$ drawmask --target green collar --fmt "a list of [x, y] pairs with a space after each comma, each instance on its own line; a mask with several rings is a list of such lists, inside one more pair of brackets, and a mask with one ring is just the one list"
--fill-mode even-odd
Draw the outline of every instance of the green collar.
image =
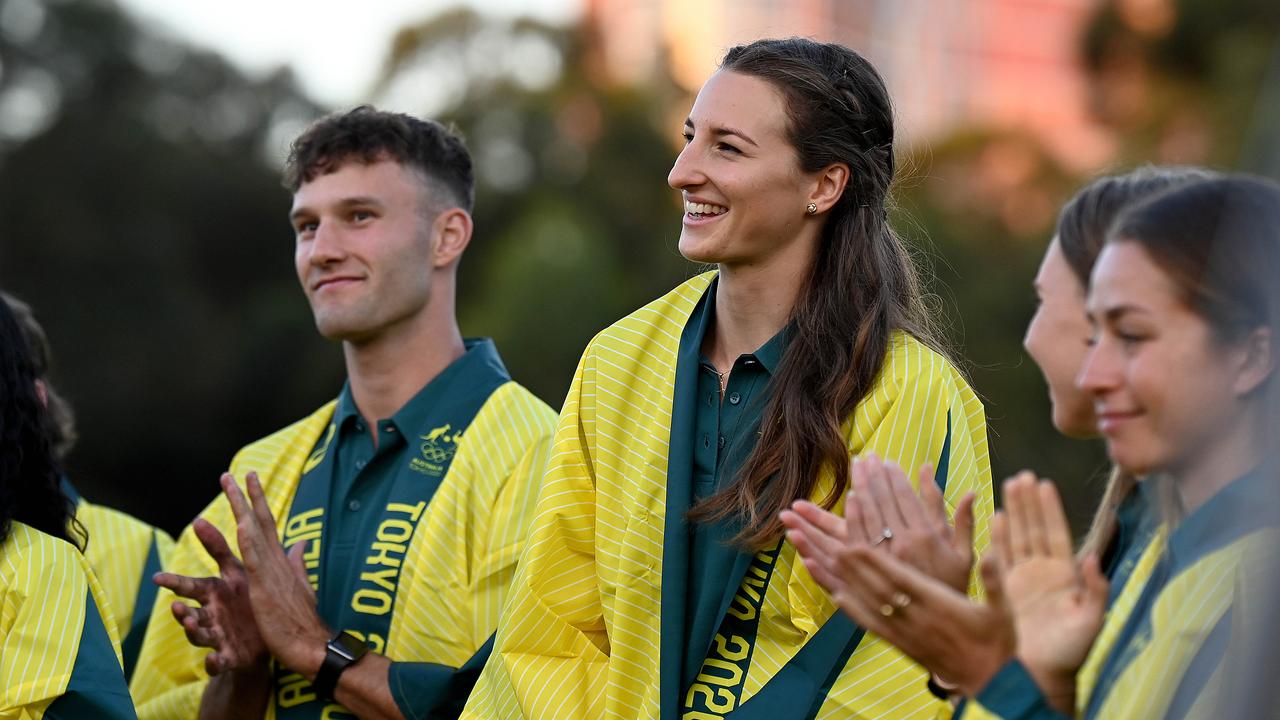
[[[484, 388], [486, 396], [492, 389], [491, 381], [496, 374], [505, 382], [511, 379], [492, 340], [487, 338], [469, 338], [464, 341], [466, 352], [449, 365], [392, 415], [390, 421], [402, 437], [413, 437], [440, 408], [466, 403], [480, 388]], [[354, 400], [349, 381], [342, 388], [334, 414], [334, 423], [342, 430], [351, 422], [364, 422]]]
[[[771, 338], [749, 355], [761, 364], [771, 376], [776, 373], [790, 340], [794, 324], [789, 322]], [[704, 293], [705, 301], [696, 306], [688, 324], [692, 326], [696, 347], [700, 349], [711, 323], [715, 316], [717, 290], [719, 277], [717, 275]]]

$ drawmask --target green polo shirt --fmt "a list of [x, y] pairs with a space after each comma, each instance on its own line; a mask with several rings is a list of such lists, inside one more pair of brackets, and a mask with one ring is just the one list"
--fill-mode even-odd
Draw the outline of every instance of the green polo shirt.
[[[323, 563], [319, 602], [321, 609], [338, 609], [347, 602], [369, 539], [374, 536], [398, 474], [419, 455], [419, 437], [429, 433], [443, 419], [463, 415], [462, 408], [477, 406], [471, 388], [492, 387], [494, 375], [507, 376], [491, 340], [467, 340], [467, 353], [449, 365], [393, 415], [376, 423], [378, 441], [375, 447], [369, 427], [356, 406], [349, 385], [344, 385], [334, 412], [335, 436], [328, 451], [332, 454], [332, 473], [325, 519]], [[474, 409], [466, 410], [468, 420]], [[454, 426], [455, 433], [466, 429]]]
[[[700, 357], [696, 388], [693, 454], [693, 494], [695, 503], [713, 494], [731, 483], [754, 448], [761, 418], [769, 397], [770, 382], [780, 363], [787, 344], [788, 329], [784, 329], [755, 351], [739, 356], [732, 365], [722, 400], [719, 379], [712, 363], [704, 356]], [[711, 637], [723, 618], [725, 602], [738, 583], [731, 577], [735, 561], [743, 551], [728, 542], [740, 529], [720, 521], [714, 524], [698, 523], [692, 524], [686, 617], [691, 631], [686, 637]], [[696, 342], [701, 346], [715, 313], [715, 287], [713, 283], [704, 302], [689, 320], [697, 325]], [[686, 645], [684, 674], [696, 673], [706, 657], [708, 648]], [[675, 398], [674, 407], [688, 407], [683, 398]]]

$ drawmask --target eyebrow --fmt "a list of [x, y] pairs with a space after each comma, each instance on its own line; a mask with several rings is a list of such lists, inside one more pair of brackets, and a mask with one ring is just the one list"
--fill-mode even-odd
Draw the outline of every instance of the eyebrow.
[[[757, 143], [749, 136], [742, 131], [729, 126], [715, 126], [708, 129], [715, 137], [735, 136], [755, 147], [759, 147]], [[685, 123], [685, 127], [691, 129], [695, 127], [691, 118], [686, 118]]]
[[[1107, 322], [1114, 322], [1126, 315], [1131, 314], [1149, 314], [1148, 310], [1139, 306], [1133, 305], [1122, 305], [1110, 308], [1101, 314]], [[1087, 310], [1086, 314], [1091, 321], [1096, 321], [1097, 314], [1091, 310]]]
[[[383, 203], [378, 199], [372, 196], [355, 196], [353, 197], [343, 198], [335, 204], [340, 209], [347, 209], [352, 207], [371, 206], [376, 206], [381, 207]], [[292, 210], [289, 216], [290, 220], [296, 220], [301, 217], [308, 217], [316, 215], [315, 211], [305, 205]]]

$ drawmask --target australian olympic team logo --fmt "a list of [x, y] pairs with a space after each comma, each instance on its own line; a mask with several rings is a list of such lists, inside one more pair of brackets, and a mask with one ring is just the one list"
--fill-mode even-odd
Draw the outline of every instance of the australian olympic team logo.
[[442, 475], [446, 465], [453, 457], [457, 449], [457, 442], [461, 439], [462, 431], [452, 432], [452, 424], [448, 424], [433, 429], [425, 435], [421, 435], [420, 456], [413, 458], [410, 464], [411, 468], [424, 474], [436, 476]]

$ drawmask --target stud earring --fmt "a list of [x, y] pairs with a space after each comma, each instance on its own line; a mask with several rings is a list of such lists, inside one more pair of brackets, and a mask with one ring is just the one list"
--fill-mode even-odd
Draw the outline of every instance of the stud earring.
[[816, 203], [809, 203], [806, 207], [806, 213], [810, 215], [815, 215], [818, 209]]

